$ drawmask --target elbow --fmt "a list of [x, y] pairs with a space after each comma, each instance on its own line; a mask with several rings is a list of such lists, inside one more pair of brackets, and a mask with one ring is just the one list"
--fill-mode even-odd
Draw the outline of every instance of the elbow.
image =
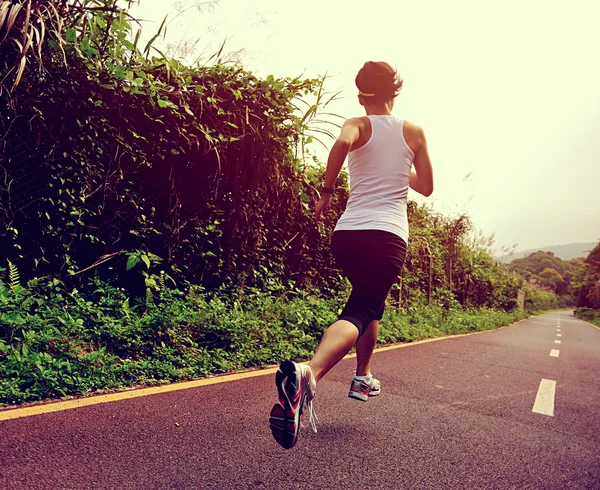
[[434, 188], [434, 183], [433, 178], [429, 178], [425, 185], [424, 186], [424, 190], [425, 192], [423, 193], [425, 197], [429, 197], [433, 192]]
[[428, 182], [427, 184], [423, 184], [420, 186], [419, 193], [426, 197], [432, 196], [430, 195], [433, 194], [433, 182]]

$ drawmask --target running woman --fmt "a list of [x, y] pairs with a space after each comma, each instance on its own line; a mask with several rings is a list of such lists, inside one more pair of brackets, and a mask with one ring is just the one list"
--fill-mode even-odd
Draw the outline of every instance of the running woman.
[[358, 99], [367, 115], [345, 121], [340, 134], [330, 151], [320, 199], [316, 206], [316, 218], [321, 221], [331, 202], [335, 182], [347, 156], [349, 169], [350, 195], [345, 211], [337, 223], [332, 237], [332, 251], [337, 263], [352, 285], [350, 297], [337, 321], [326, 330], [312, 360], [306, 365], [287, 360], [281, 363], [275, 377], [279, 400], [270, 413], [270, 427], [275, 440], [287, 450], [296, 444], [300, 427], [300, 415], [306, 415], [315, 433], [317, 420], [312, 402], [318, 381], [356, 345], [357, 369], [350, 385], [348, 397], [365, 402], [381, 392], [380, 382], [371, 374], [370, 364], [387, 295], [400, 274], [405, 258], [409, 231], [406, 208], [409, 187], [427, 197], [433, 192], [433, 175], [424, 132], [418, 125], [395, 117], [390, 113], [404, 81], [388, 63], [368, 61], [360, 70], [355, 81], [359, 92]]

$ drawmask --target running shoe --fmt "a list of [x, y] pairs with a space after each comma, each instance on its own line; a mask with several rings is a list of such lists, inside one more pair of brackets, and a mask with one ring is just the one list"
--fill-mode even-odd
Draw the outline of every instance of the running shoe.
[[379, 395], [381, 391], [380, 381], [371, 375], [370, 380], [363, 380], [357, 379], [355, 375], [352, 380], [349, 392], [348, 397], [356, 399], [365, 402], [367, 402], [370, 397]]
[[317, 420], [312, 401], [315, 395], [316, 382], [309, 366], [284, 360], [276, 374], [276, 384], [278, 392], [279, 402], [272, 407], [269, 421], [272, 434], [276, 441], [285, 449], [290, 449], [296, 444], [301, 424], [301, 416], [306, 413], [309, 420], [309, 424], [314, 432], [317, 432]]

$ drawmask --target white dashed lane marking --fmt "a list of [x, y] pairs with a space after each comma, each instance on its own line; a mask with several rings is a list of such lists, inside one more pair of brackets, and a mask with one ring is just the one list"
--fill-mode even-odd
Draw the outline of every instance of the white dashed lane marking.
[[555, 340], [556, 345], [557, 344], [561, 344], [561, 340]]
[[560, 351], [557, 349], [552, 349], [550, 352], [550, 357], [559, 357], [559, 355]]
[[532, 411], [543, 415], [554, 416], [554, 404], [556, 385], [556, 381], [550, 380], [542, 379], [540, 383]]

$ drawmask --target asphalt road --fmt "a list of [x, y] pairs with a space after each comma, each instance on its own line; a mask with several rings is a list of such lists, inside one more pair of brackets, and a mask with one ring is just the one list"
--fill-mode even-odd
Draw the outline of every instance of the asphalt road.
[[[0, 421], [0, 488], [5, 489], [487, 489], [600, 489], [600, 330], [563, 312], [542, 315], [496, 331], [426, 343], [376, 353], [372, 369], [382, 383], [382, 395], [364, 404], [346, 397], [355, 360], [343, 360], [318, 386], [315, 404], [320, 421], [318, 435], [304, 430], [295, 448], [287, 451], [277, 446], [270, 433], [267, 417], [276, 397], [274, 374], [36, 416]], [[558, 350], [558, 357], [549, 356], [552, 350]]]

